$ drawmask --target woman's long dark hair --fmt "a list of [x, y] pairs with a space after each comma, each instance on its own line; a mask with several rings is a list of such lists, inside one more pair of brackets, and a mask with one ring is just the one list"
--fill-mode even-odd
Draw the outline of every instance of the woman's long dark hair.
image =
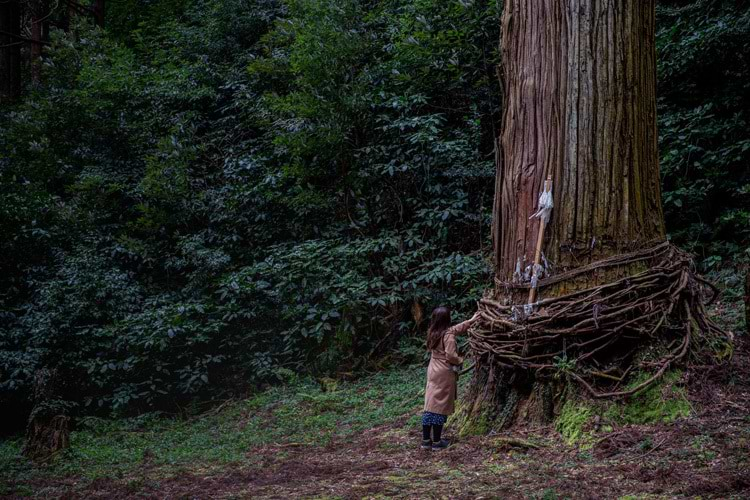
[[445, 332], [451, 325], [451, 314], [449, 308], [441, 306], [433, 310], [431, 317], [430, 325], [428, 330], [427, 343], [427, 349], [432, 350], [438, 348]]

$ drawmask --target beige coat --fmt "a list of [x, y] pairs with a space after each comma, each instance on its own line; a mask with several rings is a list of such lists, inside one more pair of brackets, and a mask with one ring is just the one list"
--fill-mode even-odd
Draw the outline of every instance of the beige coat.
[[465, 334], [473, 322], [469, 320], [458, 324], [448, 329], [443, 336], [440, 346], [436, 349], [431, 350], [431, 358], [427, 372], [427, 383], [425, 393], [425, 400], [424, 411], [445, 415], [451, 415], [454, 411], [454, 405], [457, 394], [457, 373], [452, 370], [451, 365], [462, 365], [463, 359], [458, 355], [455, 336]]

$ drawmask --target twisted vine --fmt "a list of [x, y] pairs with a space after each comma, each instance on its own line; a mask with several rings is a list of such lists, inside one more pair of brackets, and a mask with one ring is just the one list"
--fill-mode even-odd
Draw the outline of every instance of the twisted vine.
[[[504, 304], [492, 297], [486, 297], [479, 301], [480, 321], [470, 330], [469, 343], [475, 359], [508, 369], [533, 370], [537, 378], [558, 374], [562, 370], [596, 398], [624, 397], [642, 390], [657, 380], [674, 364], [685, 360], [692, 353], [699, 355], [732, 340], [731, 334], [724, 331], [707, 316], [705, 307], [716, 299], [718, 291], [714, 285], [697, 275], [690, 256], [673, 245], [664, 242], [649, 248], [615, 256], [538, 281], [538, 289], [573, 280], [583, 279], [602, 269], [644, 263], [646, 270], [614, 281], [536, 302], [530, 314], [525, 314], [523, 306]], [[661, 339], [664, 352], [655, 361], [640, 361], [640, 367], [654, 369], [653, 374], [637, 386], [626, 389], [617, 389], [635, 365], [632, 356], [642, 345]], [[530, 284], [497, 282], [500, 291], [529, 289]], [[602, 393], [594, 387], [603, 379], [616, 385]]]

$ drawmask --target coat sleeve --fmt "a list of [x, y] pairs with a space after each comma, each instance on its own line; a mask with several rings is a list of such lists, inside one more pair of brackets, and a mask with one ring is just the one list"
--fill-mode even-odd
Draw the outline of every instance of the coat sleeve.
[[464, 335], [472, 325], [472, 320], [467, 320], [457, 324], [449, 328], [448, 333], [454, 335]]
[[456, 342], [454, 334], [446, 334], [444, 337], [445, 342], [444, 343], [447, 362], [454, 365], [458, 365], [463, 363], [463, 359], [458, 355]]

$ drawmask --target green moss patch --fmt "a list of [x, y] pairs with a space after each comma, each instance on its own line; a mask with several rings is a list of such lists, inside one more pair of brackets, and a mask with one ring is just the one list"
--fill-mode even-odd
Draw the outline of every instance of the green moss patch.
[[[671, 422], [690, 415], [691, 407], [683, 388], [676, 385], [682, 375], [681, 371], [675, 370], [665, 374], [660, 380], [623, 401], [588, 401], [572, 398], [565, 402], [555, 423], [556, 428], [568, 445], [576, 444], [583, 448], [590, 447], [594, 440], [594, 431], [589, 429], [595, 416], [600, 415], [603, 421], [615, 424], [649, 424], [661, 422]], [[625, 388], [634, 388], [652, 375], [647, 373], [640, 373]], [[612, 431], [612, 426], [604, 424], [601, 429], [604, 432]]]
[[570, 445], [578, 443], [581, 441], [588, 441], [587, 437], [591, 435], [586, 429], [591, 418], [594, 414], [594, 410], [589, 406], [581, 402], [572, 399], [565, 402], [555, 423], [556, 429], [562, 436], [565, 441]]
[[[603, 416], [608, 420], [623, 424], [644, 424], [662, 422], [671, 422], [689, 416], [691, 407], [686, 397], [684, 388], [678, 387], [676, 383], [682, 375], [681, 371], [675, 370], [665, 374], [662, 378], [649, 387], [645, 388], [623, 402], [609, 404]], [[643, 373], [633, 379], [628, 386], [632, 388], [646, 380], [650, 375]]]
[[477, 435], [483, 435], [488, 434], [491, 429], [491, 424], [486, 414], [483, 413], [476, 417], [468, 419], [464, 419], [462, 425], [458, 426], [458, 433], [460, 437], [463, 437]]
[[469, 416], [469, 410], [465, 402], [459, 400], [456, 404], [455, 413], [449, 419], [448, 424], [460, 437], [464, 437], [487, 434], [492, 428], [485, 412], [477, 416]]

